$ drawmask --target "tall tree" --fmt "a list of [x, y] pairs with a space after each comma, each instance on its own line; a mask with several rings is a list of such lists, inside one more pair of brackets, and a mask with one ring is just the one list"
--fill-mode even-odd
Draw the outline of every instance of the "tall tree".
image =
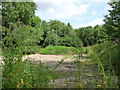
[[112, 41], [117, 41], [117, 44], [115, 48], [116, 48], [116, 52], [112, 53], [116, 55], [113, 59], [112, 61], [112, 65], [113, 65], [117, 75], [118, 75], [118, 85], [120, 89], [120, 65], [119, 67], [120, 63], [120, 1], [119, 0], [115, 0], [111, 2], [109, 3], [108, 3], [112, 9], [113, 10], [109, 10], [109, 14], [105, 16], [104, 22], [105, 20], [105, 25], [104, 25], [106, 28], [106, 32], [109, 36]]
[[32, 17], [36, 16], [34, 15], [36, 8], [36, 6], [34, 2], [2, 2], [2, 25], [6, 27], [6, 28], [13, 29], [16, 23], [21, 22], [22, 24], [29, 25], [32, 23], [30, 22], [32, 18]]
[[109, 36], [111, 40], [120, 39], [120, 1], [113, 0], [115, 1], [113, 2], [108, 3], [112, 9], [113, 10], [108, 10], [109, 12], [109, 14], [105, 16], [104, 22], [105, 20], [105, 25], [104, 25], [106, 29], [106, 32]]
[[[40, 43], [43, 38], [42, 37], [43, 33], [41, 25], [41, 21], [39, 17], [35, 16], [35, 14], [36, 6], [34, 2], [3, 2], [2, 5], [2, 35], [3, 40], [2, 45], [3, 43], [3, 48], [5, 47], [10, 48], [14, 46], [15, 50], [17, 48], [21, 50], [21, 51], [23, 50], [19, 48], [24, 48], [24, 50], [22, 51], [24, 51], [26, 47], [35, 46]], [[8, 50], [7, 48], [6, 50]]]
[[105, 41], [107, 36], [106, 36], [105, 32], [105, 28], [104, 27], [100, 25], [96, 25], [95, 27], [87, 26], [89, 27], [84, 27], [77, 29], [75, 29], [77, 35], [79, 39], [81, 39], [85, 47], [86, 46], [93, 45], [99, 43], [101, 43]]

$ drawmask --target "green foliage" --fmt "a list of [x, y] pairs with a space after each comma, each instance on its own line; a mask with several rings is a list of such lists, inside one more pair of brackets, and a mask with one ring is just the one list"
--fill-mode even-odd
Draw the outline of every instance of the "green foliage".
[[120, 1], [115, 1], [108, 3], [109, 5], [112, 9], [113, 10], [109, 10], [109, 14], [105, 16], [104, 22], [105, 20], [105, 25], [104, 25], [106, 28], [106, 32], [109, 36], [109, 39], [114, 40], [120, 38], [120, 16], [119, 18], [120, 14]]
[[46, 39], [45, 37], [44, 44], [42, 45], [46, 46], [51, 45], [55, 46], [58, 45], [59, 37], [57, 34], [52, 31], [48, 31], [50, 32], [47, 32]]
[[120, 67], [119, 69], [120, 62], [119, 61], [120, 55], [119, 50], [120, 52], [120, 46], [118, 42], [117, 46], [110, 42], [104, 42], [106, 43], [98, 44], [96, 46], [95, 45], [91, 54], [91, 58], [92, 56], [93, 60], [95, 60], [95, 61], [99, 59], [103, 65], [103, 66], [105, 69], [106, 70], [112, 70], [113, 69], [115, 71], [116, 75], [120, 75], [120, 71], [119, 73]]
[[6, 27], [6, 28], [13, 29], [14, 28], [14, 24], [18, 23], [16, 22], [21, 22], [22, 24], [29, 25], [32, 23], [30, 22], [32, 17], [34, 17], [34, 13], [35, 13], [36, 6], [34, 2], [2, 2], [2, 25]]
[[91, 54], [93, 49], [95, 45], [91, 45], [93, 46], [82, 47], [82, 49], [83, 53], [87, 54], [89, 57], [90, 55]]
[[80, 28], [75, 30], [78, 37], [78, 38], [82, 40], [84, 46], [95, 45], [95, 44], [104, 42], [106, 40], [107, 36], [105, 33], [105, 28], [102, 26], [97, 26], [99, 25], [95, 26], [94, 28], [89, 26], [87, 27]]
[[44, 33], [43, 38], [44, 38], [41, 44], [42, 44], [43, 47], [45, 47], [49, 45], [58, 46], [56, 45], [62, 46], [66, 46], [81, 47], [82, 45], [82, 43], [80, 39], [77, 38], [79, 37], [77, 37], [75, 32], [72, 28], [72, 27], [69, 23], [66, 25], [60, 21], [56, 20], [52, 20], [49, 22], [42, 21], [42, 26]]
[[82, 47], [83, 45], [82, 41], [77, 38], [74, 38], [67, 36], [63, 38], [60, 38], [59, 43], [59, 45], [64, 46], [66, 46], [71, 47], [69, 46], [78, 47]]
[[26, 55], [31, 54], [35, 54], [40, 52], [41, 47], [36, 45], [34, 46], [25, 46], [23, 50], [23, 54], [28, 54]]
[[31, 20], [30, 23], [31, 21], [31, 26], [37, 28], [41, 28], [41, 24], [40, 26], [41, 22], [41, 21], [39, 17], [38, 16], [34, 16]]
[[64, 29], [63, 29], [65, 26], [65, 24], [60, 21], [56, 20], [50, 20], [52, 21], [48, 22], [50, 32], [51, 31], [52, 31], [58, 35], [59, 37], [64, 36], [65, 32], [64, 34]]
[[29, 61], [25, 60], [27, 61], [22, 61], [21, 57], [18, 57], [18, 60], [17, 58], [15, 59], [13, 58], [5, 59], [4, 62], [3, 68], [4, 66], [3, 73], [3, 81], [2, 79], [3, 86], [2, 84], [3, 88], [38, 88], [49, 87], [49, 85], [48, 84], [51, 79], [55, 78], [55, 76], [52, 71], [51, 71], [46, 67], [41, 64], [35, 64], [32, 62], [28, 60]]
[[57, 53], [57, 55], [62, 54], [70, 54], [68, 53], [74, 54], [78, 54], [79, 52], [79, 50], [73, 47], [69, 47], [61, 46], [48, 46], [45, 48], [40, 50], [42, 51], [39, 53], [44, 54], [52, 54], [56, 55]]
[[12, 50], [13, 45], [17, 51], [18, 50], [20, 49], [20, 50], [24, 52], [22, 53], [30, 53], [31, 49], [33, 52], [32, 48], [33, 50], [33, 47], [37, 47], [38, 46], [37, 43], [41, 43], [40, 42], [42, 39], [43, 31], [39, 28], [34, 28], [30, 26], [22, 26], [17, 27], [13, 30], [12, 31], [3, 27], [2, 32], [3, 30], [2, 34], [3, 36], [6, 32], [6, 35], [3, 39], [3, 45], [4, 47], [2, 48], [11, 48]]

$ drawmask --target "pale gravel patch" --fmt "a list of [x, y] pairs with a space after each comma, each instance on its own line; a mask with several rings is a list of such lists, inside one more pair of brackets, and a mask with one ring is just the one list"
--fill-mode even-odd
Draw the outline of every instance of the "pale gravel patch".
[[[74, 60], [77, 56], [78, 55], [50, 55], [36, 54], [29, 54], [31, 55], [26, 55], [21, 58], [24, 60], [28, 59], [32, 60], [32, 59], [36, 61], [40, 61], [39, 60], [42, 62], [47, 62], [54, 61], [58, 61], [58, 62], [64, 59], [64, 62], [73, 62]], [[84, 62], [84, 61], [85, 60], [81, 61]], [[85, 55], [84, 54], [84, 56], [85, 56]]]
[[58, 65], [63, 59], [64, 61], [62, 62], [73, 62], [74, 60], [72, 56], [71, 55], [67, 56], [63, 55], [49, 55], [35, 54], [29, 54], [31, 55], [26, 55], [21, 58], [24, 60], [30, 59], [32, 61], [42, 62], [44, 64], [53, 69], [54, 67], [55, 69], [56, 65]]

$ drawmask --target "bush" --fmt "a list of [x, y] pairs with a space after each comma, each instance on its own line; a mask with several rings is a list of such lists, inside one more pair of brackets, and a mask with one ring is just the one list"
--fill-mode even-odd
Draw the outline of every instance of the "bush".
[[60, 46], [66, 46], [70, 47], [70, 46], [74, 47], [78, 47], [76, 48], [80, 47], [84, 46], [83, 45], [82, 41], [76, 37], [71, 37], [68, 36], [60, 38], [59, 43]]
[[[23, 52], [23, 54], [35, 54], [40, 52], [40, 48], [42, 47], [35, 45], [37, 46], [28, 46], [24, 47]], [[19, 46], [19, 48], [20, 48], [20, 47]]]
[[40, 53], [43, 54], [56, 54], [54, 55], [58, 54], [56, 55], [65, 54], [71, 53], [74, 54], [78, 54], [79, 52], [79, 50], [74, 47], [70, 47], [60, 46], [47, 46], [46, 48], [42, 49]]
[[55, 74], [53, 74], [53, 72], [49, 70], [46, 66], [43, 66], [43, 64], [39, 64], [41, 63], [37, 64], [32, 62], [28, 60], [24, 61], [23, 62], [21, 58], [16, 59], [10, 58], [5, 60], [5, 64], [2, 66], [4, 67], [3, 72], [3, 81], [2, 79], [3, 86], [2, 84], [3, 88], [42, 88], [49, 87], [49, 85], [48, 84], [51, 79], [55, 78]]
[[109, 70], [114, 69], [115, 73], [116, 71], [116, 75], [119, 74], [120, 74], [119, 67], [120, 61], [119, 63], [120, 53], [120, 46], [118, 43], [117, 46], [110, 42], [104, 42], [106, 43], [99, 44], [95, 46], [94, 47], [92, 52], [91, 55], [92, 56], [94, 60], [98, 60], [99, 59], [102, 63], [105, 70]]

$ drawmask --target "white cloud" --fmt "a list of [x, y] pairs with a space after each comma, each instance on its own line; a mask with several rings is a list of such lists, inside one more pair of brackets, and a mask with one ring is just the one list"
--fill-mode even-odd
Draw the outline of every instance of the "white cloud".
[[74, 19], [77, 21], [83, 21], [83, 18], [77, 17]]
[[[85, 0], [87, 2], [109, 2], [111, 0]], [[84, 0], [83, 0], [83, 1], [84, 1]]]
[[79, 14], [79, 15], [82, 14], [86, 13], [89, 6], [88, 4], [82, 4], [79, 6], [77, 6], [73, 4], [70, 4], [66, 5], [66, 6], [61, 8], [62, 10], [63, 8], [63, 10], [57, 13], [56, 12], [55, 18], [59, 19], [63, 18], [67, 18], [71, 16]]
[[55, 14], [55, 9], [51, 8], [52, 9], [48, 9], [47, 12], [47, 13], [51, 15], [51, 14]]
[[55, 18], [62, 19], [60, 18], [65, 18], [78, 14], [78, 9], [75, 5], [71, 4], [69, 4], [65, 6], [61, 5], [60, 4], [60, 9], [61, 11], [56, 12], [55, 17]]
[[94, 11], [90, 13], [94, 14], [93, 15], [98, 13], [95, 11]]
[[[88, 9], [89, 5], [90, 4], [80, 4], [79, 6], [74, 3], [77, 3], [78, 0], [48, 0], [45, 2], [44, 0], [44, 2], [41, 0], [40, 2], [36, 3], [38, 7], [37, 9], [39, 10], [36, 11], [36, 15], [41, 17], [43, 16], [44, 18], [42, 19], [45, 19], [49, 17], [49, 19], [61, 19], [68, 18], [72, 16], [80, 14], [79, 15], [86, 13]], [[48, 16], [51, 15], [51, 17]]]
[[85, 27], [89, 26], [93, 26], [93, 27], [97, 25], [101, 25], [105, 23], [104, 22], [102, 18], [96, 18], [96, 19], [86, 24], [81, 24], [73, 28]]
[[89, 5], [90, 4], [83, 4], [79, 6], [79, 13], [82, 13], [80, 14], [85, 13], [86, 13], [88, 9]]
[[89, 25], [93, 26], [97, 25], [101, 25], [105, 23], [104, 22], [103, 19], [99, 18], [95, 19], [95, 20], [90, 22]]
[[55, 4], [61, 3], [64, 2], [71, 2], [69, 3], [78, 1], [80, 0], [32, 0], [35, 2], [51, 2]]
[[111, 0], [32, 0], [35, 2], [51, 2], [51, 1], [55, 3], [66, 2], [74, 2], [78, 1], [85, 2], [109, 2]]

